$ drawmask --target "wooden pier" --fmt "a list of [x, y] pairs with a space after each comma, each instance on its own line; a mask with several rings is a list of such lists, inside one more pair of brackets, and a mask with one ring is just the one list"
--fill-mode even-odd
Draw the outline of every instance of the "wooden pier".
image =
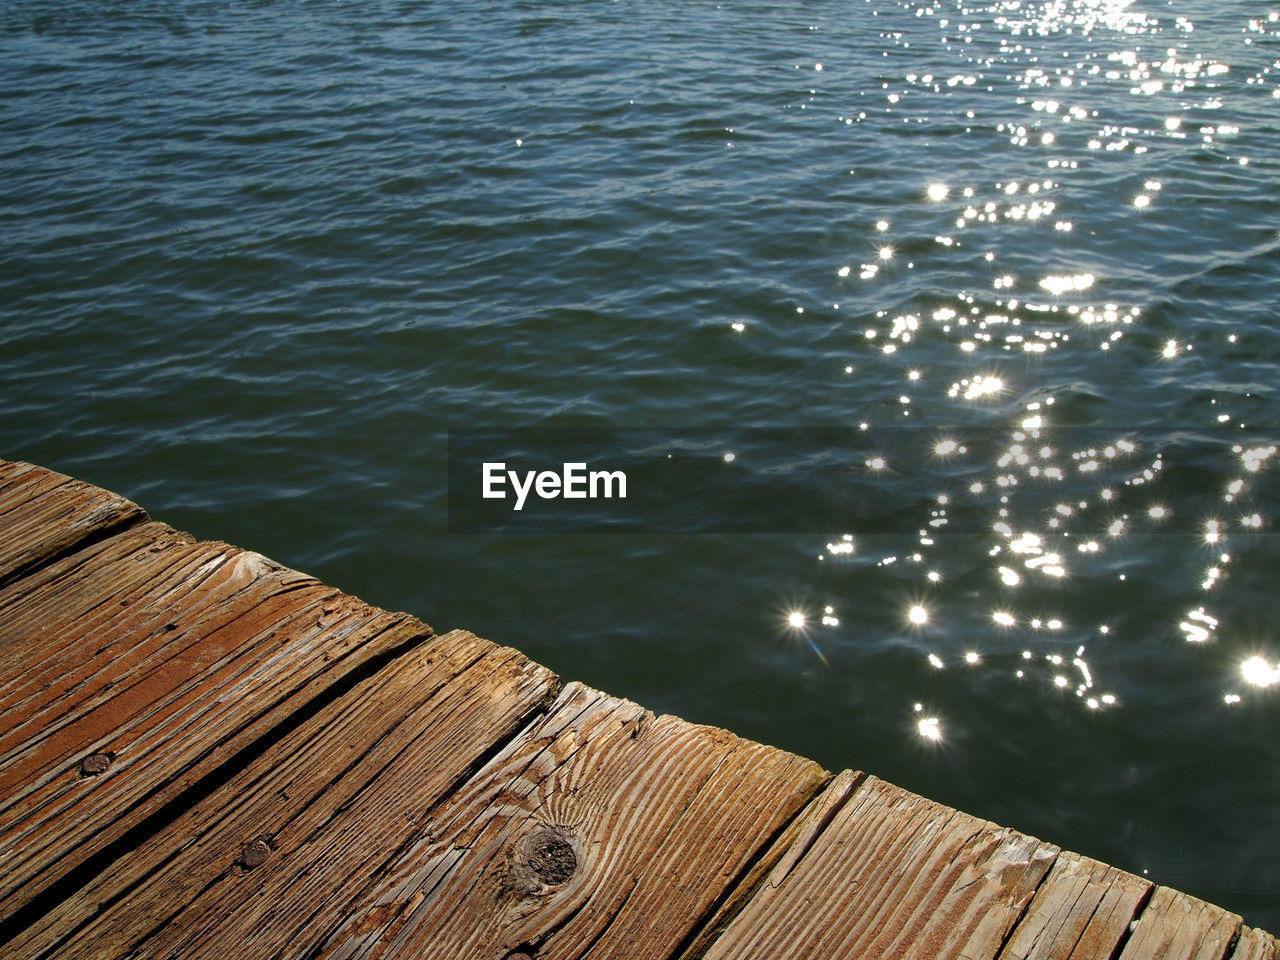
[[252, 552], [177, 532], [117, 495], [33, 465], [0, 460], [0, 958], [209, 958], [217, 960], [623, 958], [627, 960], [900, 958], [986, 960], [1276, 960], [1276, 940], [1216, 906], [943, 806], [857, 771], [830, 775], [807, 759], [637, 706], [557, 676], [518, 653], [459, 630], [440, 636], [411, 616], [379, 610]]

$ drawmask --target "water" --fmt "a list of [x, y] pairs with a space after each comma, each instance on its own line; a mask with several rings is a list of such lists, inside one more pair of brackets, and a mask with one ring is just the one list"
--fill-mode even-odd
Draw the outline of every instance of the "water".
[[[84, 3], [9, 3], [0, 14], [1, 453], [54, 467], [126, 494], [179, 528], [251, 547], [383, 606], [415, 612], [441, 630], [463, 625], [608, 691], [899, 784], [1226, 905], [1254, 924], [1280, 930], [1280, 644], [1273, 616], [1280, 282], [1280, 7], [1260, 0], [723, 3]], [[830, 458], [885, 521], [873, 530], [793, 528], [783, 499], [755, 498], [755, 535], [640, 532], [448, 532], [447, 433], [479, 427], [624, 430], [600, 458], [629, 454], [629, 429], [667, 429], [676, 453], [730, 471], [727, 490], [787, 478], [802, 499], [813, 464]], [[767, 427], [857, 430], [868, 446], [790, 452]], [[688, 495], [715, 531], [723, 507], [701, 489]]]

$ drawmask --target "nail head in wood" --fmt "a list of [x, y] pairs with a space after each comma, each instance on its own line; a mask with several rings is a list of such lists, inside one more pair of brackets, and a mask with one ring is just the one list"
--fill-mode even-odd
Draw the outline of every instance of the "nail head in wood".
[[241, 862], [244, 868], [251, 870], [263, 864], [267, 859], [270, 853], [270, 848], [266, 842], [261, 839], [256, 839], [246, 846], [241, 857]]
[[105, 773], [111, 764], [111, 757], [107, 754], [99, 753], [88, 756], [84, 759], [80, 766], [80, 771], [83, 776], [97, 776]]

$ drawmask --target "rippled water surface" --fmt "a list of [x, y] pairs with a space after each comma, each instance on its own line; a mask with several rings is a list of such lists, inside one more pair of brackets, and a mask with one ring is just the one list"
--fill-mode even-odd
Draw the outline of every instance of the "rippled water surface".
[[[466, 626], [613, 693], [889, 780], [1228, 906], [1256, 925], [1280, 930], [1280, 645], [1275, 614], [1280, 273], [1280, 7], [1265, 0], [706, 2], [52, 2], [7, 4], [0, 14], [0, 455], [43, 463], [127, 494], [172, 524], [259, 550], [384, 606], [418, 613], [439, 629]], [[742, 490], [786, 478], [800, 500], [818, 462], [833, 464], [882, 522], [867, 530], [789, 526], [790, 496], [752, 500], [750, 534], [449, 532], [447, 433], [477, 427], [670, 430], [672, 453], [720, 465]], [[781, 427], [848, 428], [863, 440], [824, 451], [776, 444]], [[712, 522], [726, 506], [704, 490], [687, 497]]]

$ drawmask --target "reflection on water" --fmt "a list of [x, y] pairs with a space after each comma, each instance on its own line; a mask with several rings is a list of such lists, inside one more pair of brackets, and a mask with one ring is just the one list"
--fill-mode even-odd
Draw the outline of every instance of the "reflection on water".
[[[942, 733], [939, 718], [931, 716], [921, 718], [918, 722], [918, 731], [920, 736], [928, 740], [939, 741], [942, 739]], [[922, 710], [923, 706], [917, 703], [916, 710]]]
[[[1002, 673], [1052, 694], [1070, 694], [1088, 712], [1122, 708], [1123, 702], [1105, 687], [1118, 679], [1091, 664], [1090, 652], [1126, 642], [1107, 622], [1120, 613], [1111, 590], [1100, 600], [1097, 585], [1152, 582], [1186, 597], [1185, 609], [1167, 612], [1168, 627], [1205, 652], [1204, 669], [1218, 669], [1210, 649], [1233, 629], [1231, 585], [1238, 545], [1258, 564], [1276, 561], [1268, 536], [1274, 522], [1275, 487], [1260, 483], [1278, 449], [1265, 436], [1271, 422], [1253, 423], [1235, 407], [1255, 394], [1223, 383], [1164, 434], [1150, 432], [1139, 442], [1125, 422], [1085, 446], [1074, 446], [1072, 426], [1106, 424], [1083, 415], [1054, 362], [1127, 349], [1112, 371], [1117, 380], [1171, 381], [1213, 367], [1229, 378], [1228, 351], [1251, 331], [1229, 328], [1168, 337], [1165, 304], [1144, 300], [1143, 281], [1152, 279], [1140, 249], [1117, 247], [1108, 219], [1139, 215], [1154, 253], [1165, 234], [1205, 215], [1202, 185], [1152, 173], [1186, 157], [1251, 169], [1252, 156], [1235, 146], [1249, 130], [1233, 118], [1258, 115], [1247, 102], [1259, 87], [1274, 102], [1280, 65], [1241, 50], [1280, 38], [1280, 13], [1270, 10], [1237, 23], [1234, 47], [1223, 47], [1223, 28], [1199, 32], [1193, 17], [1127, 0], [1007, 0], [989, 4], [903, 2], [900, 9], [928, 26], [883, 31], [885, 71], [875, 98], [834, 118], [846, 126], [924, 125], [946, 137], [929, 145], [943, 161], [951, 142], [956, 171], [920, 183], [918, 195], [891, 218], [870, 219], [853, 245], [872, 254], [835, 265], [830, 309], [844, 311], [902, 283], [906, 271], [925, 271], [936, 283], [907, 309], [879, 308], [849, 317], [863, 336], [843, 371], [852, 376], [875, 361], [907, 364], [897, 416], [939, 425], [931, 452], [945, 467], [917, 535], [868, 550], [852, 532], [833, 539], [819, 559], [852, 568], [901, 570], [902, 623], [929, 669], [963, 685], [971, 675], [950, 665]], [[1229, 706], [1267, 693], [1280, 679], [1274, 648], [1243, 659], [1218, 694]], [[1007, 442], [981, 462], [952, 423], [990, 422], [993, 415], [1007, 426]], [[1172, 473], [1223, 478], [1211, 498], [1170, 494], [1161, 478]], [[963, 140], [983, 141], [993, 129], [1016, 151], [997, 163], [973, 164]], [[952, 92], [976, 87], [1009, 94], [988, 101], [987, 116]], [[1046, 257], [1022, 258], [1019, 250], [1032, 231], [1055, 238]], [[1013, 388], [1006, 380], [1005, 357], [1041, 357]], [[1098, 184], [1128, 196], [1124, 209], [1097, 209]], [[941, 740], [941, 720], [932, 714], [916, 722], [919, 737]], [[956, 646], [985, 633], [997, 640], [989, 653]], [[1179, 431], [1215, 446], [1211, 457], [1178, 441]], [[895, 461], [879, 455], [865, 461], [868, 471], [890, 470]], [[947, 537], [949, 529], [988, 529], [981, 539]], [[933, 376], [929, 368], [963, 369], [961, 376]], [[1155, 549], [1163, 559], [1158, 573], [1144, 559]], [[1060, 396], [1075, 409], [1058, 418]], [[1231, 255], [1209, 245], [1207, 259]], [[826, 617], [834, 643], [839, 621]]]
[[[1280, 5], [1269, 0], [858, 0], [830, 5], [659, 0], [212, 5], [8, 4], [0, 21], [0, 205], [6, 209], [0, 454], [35, 460], [118, 490], [195, 534], [249, 545], [378, 604], [483, 632], [592, 685], [842, 766], [850, 765], [1233, 907], [1275, 929], [1280, 644], [1274, 623], [1280, 182]], [[778, 538], [446, 534], [445, 431], [475, 425], [739, 430], [702, 449], [732, 503]], [[737, 492], [766, 477], [800, 475], [830, 463], [847, 470], [846, 513]], [[766, 458], [750, 433], [782, 425], [844, 428], [858, 449]], [[716, 504], [681, 515], [698, 531]]]
[[[1210, 644], [1219, 636], [1218, 608], [1229, 618], [1233, 543], [1253, 547], [1260, 562], [1270, 562], [1275, 486], [1265, 486], [1277, 445], [1202, 441], [1192, 444], [1131, 431], [1098, 440], [1102, 429], [1054, 428], [1054, 397], [1025, 403], [1002, 441], [992, 444], [959, 427], [914, 457], [945, 459], [949, 467], [912, 537], [876, 537], [877, 552], [858, 551], [859, 538], [849, 532], [829, 542], [819, 558], [850, 566], [900, 567], [904, 572], [902, 623], [924, 640], [923, 658], [938, 671], [956, 660], [1010, 672], [1019, 679], [1034, 677], [1058, 690], [1070, 690], [1089, 711], [1117, 705], [1115, 694], [1099, 692], [1087, 656], [1090, 642], [1120, 643], [1094, 593], [1100, 580], [1126, 581], [1129, 569], [1143, 566], [1156, 544], [1169, 582], [1163, 585], [1187, 596], [1213, 597], [1190, 606], [1173, 620], [1187, 643]], [[963, 570], [970, 594], [978, 567], [985, 567], [985, 593], [999, 598], [986, 615], [991, 626], [1034, 643], [1043, 638], [1050, 652], [1024, 648], [1020, 658], [986, 658], [974, 650], [954, 650], [948, 638], [982, 634], [981, 605], [955, 603], [962, 611], [935, 640], [933, 608], [947, 605], [950, 570]], [[1222, 476], [1220, 485], [1178, 490], [1175, 509], [1163, 477], [1182, 468], [1182, 458], [1199, 477]], [[1251, 655], [1240, 672], [1252, 687], [1269, 687], [1272, 675], [1267, 660]], [[879, 472], [910, 459], [905, 453], [892, 459], [877, 455], [865, 461], [867, 471]], [[1058, 651], [1062, 635], [1081, 641], [1068, 661]], [[1228, 703], [1240, 703], [1242, 692], [1233, 687], [1222, 693]], [[969, 389], [964, 398], [976, 403], [987, 390]], [[804, 612], [791, 613], [793, 627], [806, 623]], [[987, 529], [982, 538], [948, 534]], [[828, 616], [822, 626], [839, 627], [839, 620]], [[1090, 435], [1088, 446], [1078, 444], [1083, 433]], [[952, 385], [947, 396], [956, 398], [959, 385]]]
[[[1240, 667], [1240, 672], [1244, 680], [1249, 684], [1259, 687], [1266, 687], [1280, 681], [1280, 663], [1273, 665], [1260, 656], [1252, 656], [1243, 662]], [[1238, 695], [1231, 702], [1238, 702]]]

